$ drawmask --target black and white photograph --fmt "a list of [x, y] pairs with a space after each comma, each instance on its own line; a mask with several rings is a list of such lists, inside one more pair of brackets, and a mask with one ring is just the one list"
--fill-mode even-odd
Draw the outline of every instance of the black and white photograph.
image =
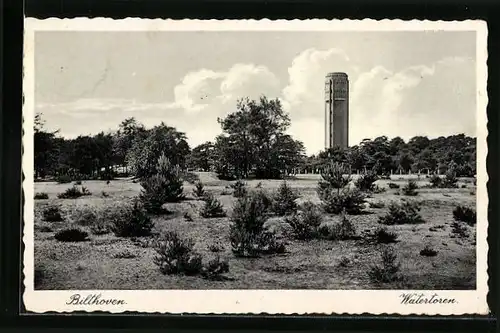
[[[32, 20], [26, 25], [24, 132], [25, 213], [24, 242], [25, 301], [36, 311], [68, 311], [94, 307], [98, 309], [164, 311], [233, 313], [229, 304], [242, 304], [235, 312], [301, 313], [314, 309], [326, 312], [375, 313], [379, 312], [455, 314], [486, 313], [487, 274], [486, 113], [486, 25], [478, 21], [451, 22], [387, 21], [205, 21], [91, 20]], [[181, 295], [191, 291], [197, 298]]]

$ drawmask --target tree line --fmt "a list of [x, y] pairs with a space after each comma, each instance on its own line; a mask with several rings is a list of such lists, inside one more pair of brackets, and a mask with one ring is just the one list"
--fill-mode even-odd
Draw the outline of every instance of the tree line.
[[378, 174], [427, 172], [441, 174], [452, 168], [460, 176], [471, 176], [475, 175], [476, 153], [476, 139], [461, 134], [431, 139], [424, 136], [413, 137], [407, 142], [398, 137], [391, 139], [384, 136], [373, 139], [365, 139], [358, 145], [343, 149], [337, 147], [325, 150], [316, 155], [306, 156], [304, 144], [286, 133], [291, 121], [278, 99], [271, 100], [263, 96], [258, 100], [242, 99], [237, 102], [235, 111], [218, 120], [222, 133], [212, 140], [192, 148], [188, 145], [185, 133], [163, 123], [148, 129], [134, 118], [127, 118], [119, 124], [117, 130], [90, 135], [81, 135], [73, 139], [60, 137], [57, 131], [52, 132], [45, 129], [43, 115], [38, 113], [35, 118], [34, 135], [34, 169], [36, 179], [52, 178], [65, 175], [75, 179], [110, 179], [116, 176], [129, 175], [141, 178], [151, 176], [155, 171], [158, 158], [164, 154], [172, 164], [177, 165], [182, 170], [213, 171], [222, 179], [261, 178], [277, 178], [296, 173], [319, 173], [333, 161], [346, 165], [352, 173], [361, 173], [370, 170]]

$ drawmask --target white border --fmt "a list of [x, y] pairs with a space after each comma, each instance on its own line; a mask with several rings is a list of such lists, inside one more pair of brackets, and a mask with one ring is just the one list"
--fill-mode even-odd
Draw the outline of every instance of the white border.
[[[486, 168], [487, 144], [487, 118], [486, 114], [487, 100], [487, 27], [485, 22], [472, 20], [457, 22], [432, 21], [372, 20], [279, 20], [275, 21], [267, 20], [152, 20], [133, 18], [118, 20], [102, 18], [51, 19], [41, 20], [25, 18], [24, 75], [23, 87], [25, 100], [23, 112], [24, 124], [24, 139], [23, 171], [25, 176], [23, 187], [25, 199], [24, 214], [25, 223], [23, 240], [25, 247], [24, 257], [25, 291], [23, 298], [26, 309], [33, 312], [107, 311], [113, 313], [129, 311], [168, 313], [260, 314], [310, 314], [314, 313], [331, 314], [416, 314], [437, 315], [488, 314], [486, 299], [488, 289], [487, 260], [488, 247], [487, 240], [487, 213], [488, 199], [486, 186], [488, 179]], [[34, 69], [34, 31], [84, 31], [323, 31], [423, 31], [427, 30], [460, 31], [476, 31], [477, 35], [477, 200], [477, 289], [472, 291], [404, 291], [422, 293], [429, 297], [435, 293], [444, 298], [454, 298], [459, 303], [451, 304], [400, 305], [402, 291], [392, 290], [352, 290], [164, 290], [132, 291], [111, 290], [89, 291], [34, 291], [34, 248], [33, 149], [34, 90], [35, 86]], [[83, 295], [98, 294], [107, 299], [123, 299], [127, 304], [118, 306], [103, 306], [67, 305], [70, 296], [76, 293]]]

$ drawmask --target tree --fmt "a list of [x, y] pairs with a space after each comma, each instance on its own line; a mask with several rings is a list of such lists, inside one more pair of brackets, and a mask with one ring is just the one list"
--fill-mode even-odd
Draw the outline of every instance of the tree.
[[217, 159], [216, 166], [217, 172], [224, 178], [246, 178], [252, 173], [261, 178], [277, 178], [300, 164], [304, 149], [303, 144], [295, 140], [290, 136], [284, 133], [291, 123], [289, 117], [283, 109], [278, 99], [270, 100], [263, 96], [257, 101], [246, 98], [237, 101], [237, 110], [223, 119], [218, 119], [224, 133], [216, 139], [215, 147]]
[[34, 164], [35, 178], [45, 177], [49, 173], [56, 167], [58, 154], [56, 142], [56, 137], [57, 131], [53, 132], [45, 131], [44, 126], [45, 122], [42, 118], [42, 113], [36, 113], [34, 121]]
[[143, 137], [135, 139], [127, 156], [127, 163], [133, 173], [139, 178], [152, 176], [156, 171], [156, 164], [160, 156], [164, 153], [172, 165], [179, 165], [182, 169], [185, 165], [186, 156], [190, 153], [189, 146], [186, 141], [186, 137], [184, 133], [178, 131], [174, 128], [166, 125], [162, 122], [159, 126], [156, 126], [146, 132]]
[[197, 146], [193, 148], [188, 158], [188, 162], [187, 163], [189, 167], [196, 169], [200, 169], [203, 171], [209, 171], [214, 164], [214, 145], [212, 142], [208, 141]]

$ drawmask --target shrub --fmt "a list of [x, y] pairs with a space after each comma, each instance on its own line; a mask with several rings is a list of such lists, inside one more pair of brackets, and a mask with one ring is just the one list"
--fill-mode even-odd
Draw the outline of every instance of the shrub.
[[324, 225], [319, 228], [319, 232], [321, 236], [326, 239], [333, 240], [345, 240], [354, 239], [356, 235], [356, 229], [353, 223], [349, 220], [344, 212], [341, 217], [341, 221], [332, 225]]
[[155, 214], [160, 214], [164, 212], [162, 205], [167, 202], [176, 202], [183, 199], [183, 182], [180, 176], [180, 172], [178, 166], [173, 166], [165, 155], [164, 152], [158, 159], [156, 167], [157, 173], [141, 181], [141, 185], [143, 188], [140, 195], [140, 199], [144, 205], [145, 209], [150, 213]]
[[265, 212], [267, 213], [271, 211], [273, 206], [273, 198], [269, 195], [267, 191], [263, 189], [258, 189], [260, 190], [253, 191], [252, 195], [254, 195], [256, 199], [257, 200], [261, 201], [262, 206]]
[[375, 208], [378, 209], [383, 208], [385, 207], [385, 203], [382, 201], [374, 201], [369, 203], [371, 208]]
[[388, 247], [383, 250], [381, 257], [381, 265], [376, 265], [372, 266], [368, 274], [371, 281], [377, 283], [387, 283], [397, 281], [401, 279], [398, 273], [400, 269], [400, 265], [397, 261], [397, 255], [392, 247]]
[[72, 218], [75, 223], [82, 226], [89, 226], [95, 224], [98, 218], [98, 215], [95, 209], [90, 208], [86, 206], [85, 207], [79, 208], [78, 208], [72, 212]]
[[452, 223], [452, 234], [458, 235], [461, 238], [467, 238], [469, 235], [468, 229], [467, 228], [463, 223], [456, 221]]
[[350, 259], [344, 256], [342, 258], [341, 256], [340, 262], [339, 260], [338, 266], [344, 268], [349, 266], [351, 262]]
[[279, 216], [282, 216], [293, 213], [297, 210], [297, 204], [295, 200], [299, 197], [295, 191], [289, 186], [286, 181], [282, 182], [277, 191], [273, 196], [272, 209], [275, 214]]
[[154, 248], [156, 252], [156, 256], [153, 258], [153, 262], [158, 266], [163, 274], [175, 274], [196, 275], [202, 272], [202, 259], [200, 255], [193, 250], [194, 242], [190, 239], [183, 239], [179, 237], [177, 233], [171, 231], [166, 233], [155, 241]]
[[57, 183], [61, 184], [70, 183], [71, 181], [71, 177], [67, 174], [61, 174], [57, 176], [56, 177], [55, 179]]
[[90, 230], [92, 234], [97, 235], [102, 235], [107, 234], [111, 232], [110, 227], [108, 224], [104, 223], [97, 223], [95, 224], [90, 226]]
[[264, 224], [267, 219], [263, 202], [254, 194], [239, 198], [235, 203], [231, 217], [232, 223], [230, 227], [230, 239], [233, 253], [238, 256], [256, 256], [262, 253], [284, 252], [284, 245], [277, 240], [275, 235], [264, 229]]
[[355, 181], [355, 186], [361, 191], [371, 192], [371, 191], [375, 190], [375, 184], [374, 184], [378, 179], [378, 177], [376, 173], [372, 172], [368, 172], [363, 174]]
[[82, 186], [81, 189], [75, 185], [72, 186], [74, 187], [69, 188], [64, 192], [57, 195], [58, 198], [63, 199], [75, 199], [84, 196], [92, 195], [91, 194], [86, 187]]
[[206, 265], [203, 266], [202, 270], [202, 274], [204, 278], [212, 280], [221, 280], [222, 278], [222, 274], [228, 273], [229, 271], [229, 263], [225, 260], [221, 261], [220, 257], [218, 256], [213, 259], [209, 261]]
[[220, 252], [224, 251], [224, 247], [218, 242], [216, 243], [210, 244], [208, 247], [209, 251], [214, 252]]
[[202, 217], [207, 218], [212, 218], [225, 217], [226, 213], [221, 202], [210, 193], [207, 193], [204, 199], [204, 206], [200, 214]]
[[247, 187], [246, 183], [241, 180], [237, 180], [234, 184], [230, 185], [233, 190], [233, 196], [236, 198], [245, 197], [243, 196], [247, 195]]
[[193, 189], [193, 193], [196, 198], [202, 198], [205, 196], [206, 192], [204, 188], [203, 182], [199, 181], [195, 183], [195, 188]]
[[102, 197], [109, 197], [109, 194], [107, 192], [103, 191], [101, 193]]
[[471, 226], [475, 224], [476, 224], [476, 211], [473, 209], [469, 207], [459, 205], [453, 210], [453, 214], [454, 220], [464, 222]]
[[420, 251], [420, 255], [424, 256], [433, 257], [431, 256], [436, 256], [438, 252], [432, 248], [428, 245], [427, 245]]
[[385, 244], [393, 243], [397, 242], [398, 235], [396, 233], [388, 231], [386, 228], [377, 228], [374, 234], [375, 241], [378, 243]]
[[337, 163], [333, 163], [326, 167], [325, 169], [321, 174], [322, 179], [318, 182], [318, 186], [317, 191], [320, 198], [322, 199], [330, 195], [333, 190], [337, 190], [337, 193], [339, 193], [341, 189], [345, 187], [350, 183], [351, 179], [351, 175], [343, 175], [348, 173], [346, 169], [342, 164]]
[[364, 195], [356, 188], [352, 189], [347, 188], [339, 192], [331, 191], [328, 194], [324, 193], [322, 199], [323, 203], [323, 207], [326, 212], [332, 214], [340, 214], [344, 209], [349, 214], [360, 214], [362, 210], [365, 199]]
[[414, 196], [418, 195], [418, 192], [415, 190], [418, 189], [418, 186], [415, 180], [409, 179], [407, 183], [402, 189], [403, 194], [407, 196]]
[[431, 186], [436, 188], [437, 187], [441, 187], [442, 181], [441, 177], [438, 177], [440, 176], [436, 174], [432, 174], [429, 180], [431, 184]]
[[391, 203], [387, 214], [379, 218], [379, 223], [387, 225], [412, 224], [425, 223], [419, 213], [420, 209], [417, 203], [407, 202], [399, 203]]
[[45, 221], [52, 222], [58, 222], [63, 220], [60, 209], [58, 206], [48, 206], [47, 208], [43, 210], [43, 217]]
[[71, 228], [67, 229], [64, 229], [57, 232], [54, 236], [56, 240], [63, 242], [77, 242], [86, 241], [88, 238], [88, 234], [87, 232], [77, 228]]
[[193, 219], [190, 213], [189, 212], [185, 212], [183, 216], [186, 221], [192, 222], [193, 220]]
[[397, 184], [392, 182], [389, 182], [388, 185], [389, 188], [392, 189], [398, 189], [401, 187]]
[[39, 192], [34, 195], [34, 199], [37, 200], [49, 199], [49, 197], [47, 193], [43, 192]]
[[76, 182], [75, 180], [75, 185], [82, 185], [82, 181], [81, 180], [77, 180]]
[[154, 225], [152, 219], [147, 215], [146, 211], [140, 201], [134, 200], [133, 204], [124, 204], [108, 214], [107, 218], [110, 222], [110, 228], [116, 236], [120, 237], [147, 236], [151, 235], [151, 231]]
[[456, 175], [456, 171], [452, 168], [450, 168], [446, 173], [444, 179], [443, 179], [440, 187], [445, 188], [457, 188], [458, 186], [457, 184], [458, 180]]
[[292, 231], [295, 238], [301, 240], [306, 240], [318, 237], [318, 229], [322, 222], [323, 217], [318, 207], [311, 202], [306, 202], [301, 205], [300, 211], [285, 220], [292, 227]]

